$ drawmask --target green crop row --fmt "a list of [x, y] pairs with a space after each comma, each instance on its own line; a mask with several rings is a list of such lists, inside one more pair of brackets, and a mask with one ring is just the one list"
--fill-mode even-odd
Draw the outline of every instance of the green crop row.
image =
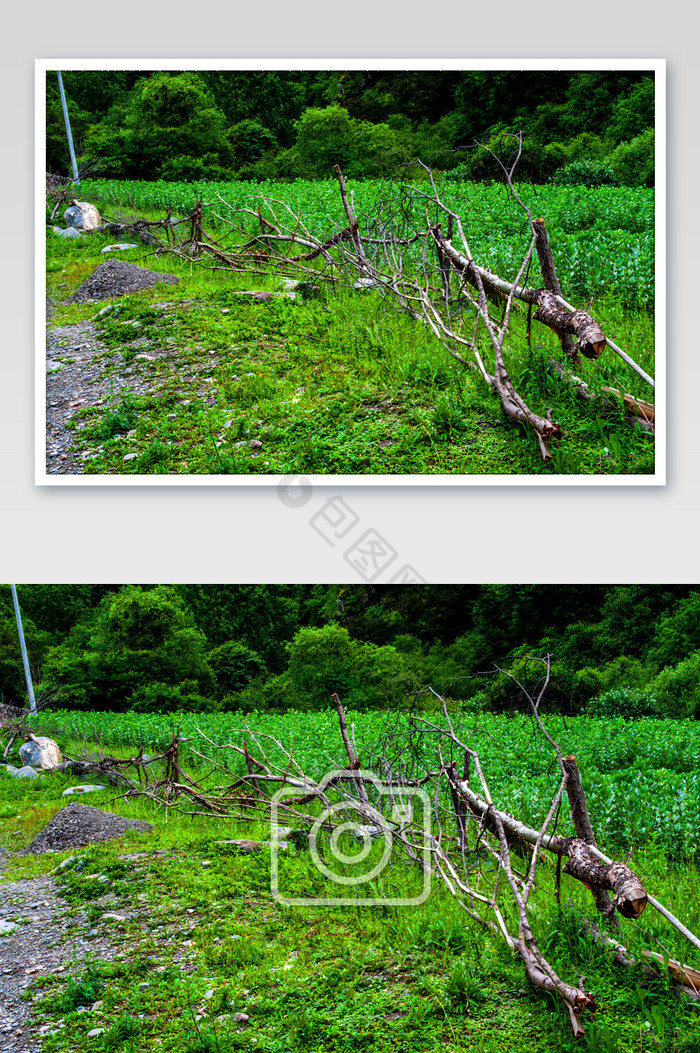
[[[658, 842], [672, 858], [694, 859], [700, 855], [700, 724], [696, 722], [642, 719], [630, 723], [620, 718], [602, 719], [583, 717], [567, 719], [552, 718], [548, 729], [565, 751], [576, 755], [592, 817], [604, 849]], [[208, 751], [200, 731], [215, 743], [240, 743], [244, 732], [252, 753], [262, 745], [270, 762], [286, 767], [290, 756], [309, 775], [319, 778], [345, 761], [335, 713], [178, 714], [171, 716], [102, 713], [46, 712], [41, 717], [42, 730], [67, 738], [99, 740], [107, 747], [133, 748], [139, 745], [150, 752], [164, 749], [174, 732], [193, 741], [182, 746], [182, 756], [192, 764], [202, 764], [189, 750]], [[543, 819], [558, 783], [557, 761], [551, 748], [524, 715], [507, 717], [487, 714], [454, 715], [462, 740], [478, 752], [494, 798], [506, 810], [535, 825]], [[363, 763], [371, 765], [381, 752], [422, 768], [435, 766], [434, 739], [427, 737], [420, 751], [409, 750], [408, 716], [374, 712], [348, 714]], [[258, 746], [251, 740], [251, 733], [259, 735]], [[569, 831], [563, 819], [559, 831]]]
[[[520, 184], [517, 190], [534, 215], [545, 217], [564, 295], [580, 301], [612, 295], [629, 308], [653, 308], [654, 296], [654, 191], [642, 188], [578, 188]], [[82, 194], [97, 201], [104, 211], [111, 206], [133, 210], [166, 210], [186, 214], [198, 199], [208, 201], [211, 227], [233, 216], [230, 210], [259, 208], [283, 226], [294, 227], [297, 215], [311, 234], [323, 240], [347, 224], [337, 182], [299, 181], [288, 183], [218, 183], [150, 182], [89, 179], [81, 183]], [[525, 215], [504, 186], [496, 184], [446, 182], [439, 187], [444, 203], [461, 216], [474, 259], [507, 277], [517, 273], [530, 237]], [[362, 230], [369, 233], [376, 216], [393, 217], [393, 228], [399, 237], [425, 229], [425, 199], [422, 187], [410, 188], [402, 198], [397, 188], [377, 180], [348, 183], [348, 190]], [[245, 227], [253, 235], [259, 228], [256, 216], [250, 216]], [[540, 281], [536, 266], [529, 279], [532, 284]], [[412, 249], [418, 262], [420, 248]]]

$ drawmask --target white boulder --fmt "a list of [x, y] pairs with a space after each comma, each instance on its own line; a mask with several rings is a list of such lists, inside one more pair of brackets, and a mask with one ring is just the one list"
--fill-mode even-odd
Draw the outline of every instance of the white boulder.
[[24, 765], [37, 769], [49, 770], [58, 767], [62, 762], [63, 758], [56, 742], [48, 737], [32, 735], [30, 741], [24, 743], [19, 749], [20, 757]]
[[74, 199], [72, 204], [64, 213], [64, 218], [68, 227], [84, 230], [92, 230], [101, 225], [101, 218], [97, 209], [93, 205], [88, 202], [79, 202]]

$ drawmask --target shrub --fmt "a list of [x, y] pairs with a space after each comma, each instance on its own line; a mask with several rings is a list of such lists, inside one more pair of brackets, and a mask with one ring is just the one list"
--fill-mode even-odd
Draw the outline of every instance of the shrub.
[[657, 717], [661, 715], [656, 697], [649, 687], [618, 687], [604, 692], [590, 702], [587, 709], [587, 715], [593, 717], [622, 717], [628, 719], [635, 719], [645, 717]]
[[696, 651], [690, 657], [674, 666], [663, 669], [651, 686], [661, 710], [671, 717], [684, 717], [700, 715], [700, 651]]
[[196, 681], [190, 680], [176, 685], [162, 682], [156, 682], [143, 685], [133, 692], [129, 701], [129, 707], [133, 712], [148, 713], [199, 712], [209, 712], [218, 708], [214, 700], [202, 696], [197, 690]]
[[592, 187], [605, 185], [618, 186], [618, 177], [610, 162], [590, 159], [581, 159], [570, 163], [564, 166], [555, 173], [552, 179], [553, 184], [559, 186], [588, 186]]
[[410, 660], [390, 645], [381, 646], [371, 643], [362, 643], [352, 638], [347, 629], [332, 623], [320, 628], [303, 628], [297, 633], [289, 647], [288, 681], [302, 708], [324, 709], [328, 706], [331, 695], [337, 692], [345, 703], [354, 708], [361, 709], [386, 703], [397, 703], [418, 686], [418, 679], [411, 666]]
[[618, 181], [624, 185], [631, 186], [645, 186], [650, 187], [654, 185], [655, 156], [654, 129], [650, 128], [640, 135], [631, 140], [621, 143], [610, 156], [610, 165]]
[[638, 690], [646, 688], [653, 675], [649, 666], [642, 663], [639, 659], [623, 655], [601, 667], [587, 666], [577, 671], [576, 679], [583, 693], [598, 694], [615, 689], [633, 688]]
[[243, 689], [250, 681], [266, 672], [264, 662], [258, 654], [244, 644], [234, 641], [228, 641], [213, 650], [209, 656], [209, 663], [214, 671], [219, 688], [225, 693], [234, 693]]

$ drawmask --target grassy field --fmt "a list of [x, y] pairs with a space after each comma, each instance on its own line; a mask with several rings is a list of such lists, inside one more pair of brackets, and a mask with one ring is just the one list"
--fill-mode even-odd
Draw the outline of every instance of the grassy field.
[[[235, 294], [251, 290], [284, 291], [275, 278], [207, 269], [169, 256], [154, 257], [146, 245], [120, 254], [120, 259], [180, 276], [180, 284], [122, 297], [119, 311], [96, 320], [97, 305], [63, 303], [105, 258], [100, 250], [115, 239], [95, 233], [76, 241], [58, 238], [49, 230], [47, 237], [47, 293], [54, 306], [50, 328], [92, 322], [103, 347], [98, 360], [112, 393], [101, 405], [87, 403], [73, 414], [71, 425], [85, 474], [244, 475], [648, 475], [654, 471], [654, 440], [626, 422], [620, 409], [602, 416], [548, 374], [547, 359], [559, 347], [555, 335], [539, 327], [527, 341], [525, 311], [516, 313], [506, 357], [513, 382], [535, 413], [550, 409], [564, 431], [548, 464], [542, 462], [534, 435], [503, 415], [497, 399], [479, 376], [455, 361], [429, 331], [374, 292], [356, 293], [351, 286], [322, 284], [318, 294], [293, 300], [280, 296], [261, 304]], [[645, 191], [531, 187], [529, 204], [546, 218], [565, 294], [594, 312], [605, 331], [649, 372], [654, 373], [653, 286], [653, 193]], [[520, 213], [514, 213], [502, 187], [452, 184], [444, 187], [445, 200], [464, 210], [472, 251], [482, 263], [505, 275], [513, 274], [528, 236]], [[254, 207], [260, 193], [283, 197], [317, 236], [326, 236], [342, 226], [342, 208], [335, 183], [257, 186], [225, 184], [205, 188], [220, 215], [229, 216], [227, 208]], [[186, 211], [203, 187], [174, 184], [129, 184], [94, 180], [81, 189], [111, 219], [122, 210], [161, 217], [166, 207]], [[585, 362], [578, 374], [597, 391], [605, 384], [650, 399], [649, 387], [608, 351], [598, 363]], [[350, 189], [360, 218], [379, 206], [384, 187], [364, 182]]]
[[[85, 911], [97, 934], [109, 929], [124, 953], [112, 962], [74, 961], [66, 974], [41, 977], [33, 988], [50, 996], [36, 1003], [39, 1020], [57, 1028], [44, 1044], [47, 1053], [121, 1049], [135, 1053], [161, 1047], [179, 1053], [215, 1053], [248, 1048], [274, 1053], [338, 1053], [351, 1049], [397, 1053], [412, 1051], [544, 1051], [577, 1049], [628, 1052], [700, 1050], [700, 1016], [696, 1005], [676, 999], [662, 979], [651, 983], [638, 969], [622, 969], [581, 930], [579, 913], [595, 915], [589, 895], [581, 885], [563, 876], [560, 906], [554, 894], [555, 867], [542, 866], [533, 914], [536, 936], [556, 971], [574, 983], [583, 974], [601, 1009], [585, 1019], [586, 1037], [574, 1043], [562, 1005], [528, 985], [521, 965], [498, 938], [473, 927], [445, 888], [434, 884], [428, 900], [417, 906], [283, 907], [270, 892], [270, 849], [244, 856], [222, 842], [237, 837], [270, 837], [269, 827], [178, 814], [137, 800], [126, 801], [107, 788], [84, 802], [155, 823], [153, 832], [78, 850], [72, 863], [56, 875], [69, 912]], [[651, 806], [663, 813], [683, 780], [697, 784], [699, 738], [693, 726], [654, 721], [580, 720], [550, 723], [550, 730], [577, 754], [601, 848], [621, 858], [633, 846], [632, 865], [650, 890], [696, 932], [700, 929], [700, 879], [689, 840], [681, 852], [654, 823]], [[482, 717], [471, 730], [496, 797], [535, 819], [552, 784], [551, 759], [524, 718]], [[60, 793], [72, 780], [61, 772], [25, 783], [0, 771], [0, 846], [16, 849], [27, 843], [64, 803]], [[341, 755], [338, 732], [330, 715], [249, 716], [257, 731], [278, 735], [304, 766], [318, 773]], [[44, 730], [63, 724], [63, 743], [89, 729], [115, 752], [127, 753], [134, 740], [157, 749], [168, 733], [169, 719], [84, 713], [70, 730], [63, 715], [43, 714]], [[619, 936], [634, 955], [648, 948], [689, 960], [687, 946], [650, 906], [636, 923], [624, 922]], [[322, 896], [338, 892], [316, 869], [307, 849], [293, 846], [281, 859], [280, 879], [284, 891]], [[69, 854], [10, 859], [3, 880], [46, 873]], [[619, 810], [647, 816], [648, 828], [633, 835], [612, 825], [604, 800], [616, 794]], [[347, 716], [355, 725], [361, 752], [386, 729], [381, 714]], [[221, 715], [196, 721], [217, 741], [233, 736], [243, 721]], [[415, 892], [417, 875], [398, 860], [385, 880], [405, 895]], [[677, 780], [665, 802], [658, 798], [659, 786], [647, 780], [664, 772]], [[696, 815], [690, 809], [673, 820], [698, 830]], [[192, 734], [195, 721], [182, 715], [171, 723]], [[126, 916], [124, 923], [101, 920], [110, 911]], [[98, 1039], [86, 1037], [93, 1027], [106, 1028]], [[126, 852], [141, 854], [127, 863], [120, 858]], [[237, 1011], [248, 1015], [248, 1022], [235, 1021]], [[100, 1000], [98, 1010], [77, 1011]], [[148, 924], [135, 916], [146, 907]]]

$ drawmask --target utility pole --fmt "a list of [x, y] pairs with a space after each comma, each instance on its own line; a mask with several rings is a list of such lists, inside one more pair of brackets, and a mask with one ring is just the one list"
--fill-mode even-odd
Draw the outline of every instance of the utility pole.
[[62, 77], [61, 73], [59, 70], [57, 73], [60, 93], [69, 149], [74, 181], [76, 185], [80, 182], [73, 141]]
[[37, 712], [33, 686], [29, 664], [23, 628], [16, 587], [13, 583], [11, 587], [16, 619], [23, 662], [31, 715], [36, 716]]

